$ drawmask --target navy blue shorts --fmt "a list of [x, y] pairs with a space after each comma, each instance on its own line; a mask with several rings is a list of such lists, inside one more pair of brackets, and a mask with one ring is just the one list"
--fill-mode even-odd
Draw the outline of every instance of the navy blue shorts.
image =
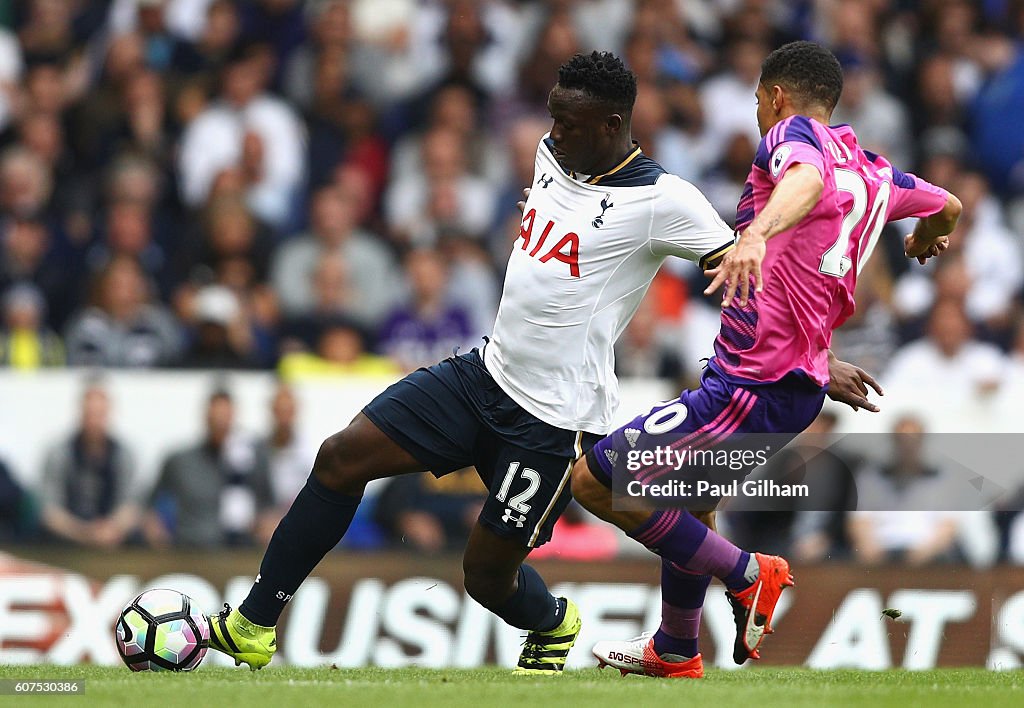
[[569, 479], [573, 463], [601, 437], [590, 433], [560, 429], [538, 419], [512, 400], [489, 374], [477, 348], [413, 372], [378, 395], [362, 411], [378, 428], [438, 477], [473, 465], [490, 491], [478, 521], [503, 537], [519, 540], [528, 548], [541, 545], [550, 539], [553, 525], [570, 501]]

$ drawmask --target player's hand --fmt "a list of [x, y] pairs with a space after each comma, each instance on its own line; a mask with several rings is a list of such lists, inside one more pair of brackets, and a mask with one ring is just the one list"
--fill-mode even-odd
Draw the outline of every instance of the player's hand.
[[703, 293], [709, 295], [717, 291], [724, 283], [726, 288], [722, 303], [722, 308], [731, 306], [735, 294], [739, 291], [739, 307], [745, 307], [749, 301], [750, 285], [750, 277], [754, 278], [755, 292], [761, 292], [763, 288], [761, 267], [766, 251], [766, 243], [762, 237], [752, 235], [747, 231], [739, 237], [734, 249], [727, 253], [716, 268], [704, 271], [705, 275], [714, 279]]
[[532, 189], [528, 187], [523, 189], [524, 200], [517, 202], [517, 206], [521, 212], [525, 213], [526, 200], [529, 196]]
[[869, 385], [879, 396], [884, 395], [882, 388], [874, 378], [857, 366], [830, 356], [829, 365], [830, 378], [827, 395], [834, 401], [848, 405], [855, 411], [862, 408], [871, 412], [878, 412], [879, 408], [867, 399]]
[[949, 236], [942, 236], [935, 240], [924, 244], [918, 243], [914, 233], [906, 234], [904, 241], [905, 249], [905, 254], [907, 258], [916, 258], [920, 264], [924, 265], [929, 258], [938, 256], [949, 247]]

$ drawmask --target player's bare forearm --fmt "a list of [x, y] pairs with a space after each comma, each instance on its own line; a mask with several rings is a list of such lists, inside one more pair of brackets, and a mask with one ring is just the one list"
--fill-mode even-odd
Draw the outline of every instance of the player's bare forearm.
[[755, 293], [763, 290], [761, 267], [766, 251], [766, 240], [794, 226], [811, 211], [821, 195], [824, 186], [821, 175], [815, 167], [807, 164], [797, 164], [787, 170], [781, 181], [777, 184], [766, 205], [739, 237], [733, 250], [726, 254], [720, 265], [704, 272], [712, 281], [704, 293], [709, 295], [725, 284], [722, 307], [730, 307], [738, 291], [740, 307], [746, 307], [749, 300], [750, 280], [753, 276]]
[[949, 234], [955, 229], [962, 211], [962, 205], [959, 199], [953, 194], [949, 193], [943, 209], [931, 216], [920, 219], [914, 230], [915, 239], [922, 242], [932, 242], [941, 237]]
[[793, 227], [810, 212], [820, 199], [824, 186], [823, 178], [817, 168], [808, 164], [797, 164], [787, 170], [781, 181], [775, 187], [766, 205], [742, 234], [741, 238], [759, 238], [765, 241]]
[[949, 241], [948, 234], [955, 229], [962, 211], [962, 206], [958, 198], [949, 192], [945, 206], [937, 213], [919, 220], [913, 232], [904, 238], [905, 254], [908, 258], [915, 258], [923, 265], [929, 258], [938, 256], [948, 247]]

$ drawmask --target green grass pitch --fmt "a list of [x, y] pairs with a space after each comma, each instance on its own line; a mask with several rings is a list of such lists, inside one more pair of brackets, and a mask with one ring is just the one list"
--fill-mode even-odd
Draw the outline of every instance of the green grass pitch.
[[80, 696], [0, 696], [0, 705], [137, 706], [295, 706], [412, 706], [416, 708], [472, 706], [606, 706], [618, 708], [684, 705], [722, 707], [733, 705], [782, 706], [897, 706], [901, 708], [955, 706], [1024, 706], [1024, 673], [1017, 671], [995, 673], [979, 669], [953, 669], [913, 672], [815, 671], [803, 669], [757, 668], [740, 672], [710, 671], [704, 680], [658, 680], [632, 676], [621, 678], [616, 670], [574, 670], [558, 677], [520, 678], [501, 668], [465, 670], [395, 669], [322, 669], [270, 668], [254, 673], [247, 670], [202, 667], [192, 674], [134, 673], [120, 667], [0, 666], [0, 679], [56, 680], [85, 679], [85, 693]]

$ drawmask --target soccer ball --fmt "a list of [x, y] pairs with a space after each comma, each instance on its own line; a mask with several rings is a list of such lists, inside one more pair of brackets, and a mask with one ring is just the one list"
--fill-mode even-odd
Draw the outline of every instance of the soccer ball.
[[151, 589], [137, 596], [122, 612], [115, 626], [115, 641], [119, 654], [127, 666], [134, 671], [154, 670], [191, 671], [199, 665], [208, 650], [210, 633], [207, 618], [195, 607], [191, 598], [177, 591], [168, 589]]

